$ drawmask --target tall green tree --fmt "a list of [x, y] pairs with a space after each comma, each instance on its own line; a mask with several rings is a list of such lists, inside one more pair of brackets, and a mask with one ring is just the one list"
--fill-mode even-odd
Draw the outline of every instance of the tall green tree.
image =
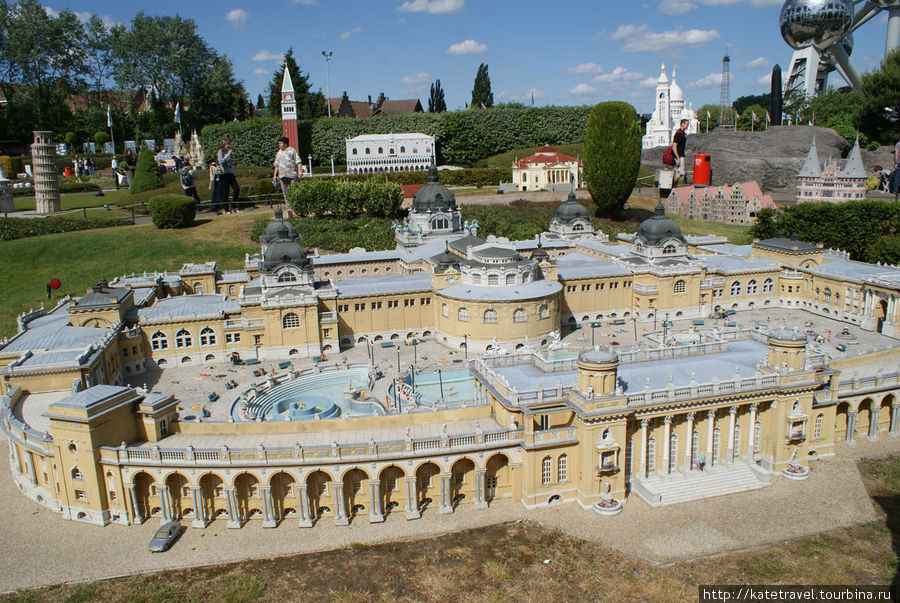
[[327, 114], [327, 108], [325, 98], [321, 91], [311, 93], [310, 88], [309, 75], [303, 75], [294, 57], [292, 48], [289, 48], [279, 68], [274, 72], [269, 87], [267, 110], [269, 116], [281, 116], [282, 87], [284, 70], [286, 65], [291, 77], [297, 105], [297, 120], [316, 118]]
[[[703, 104], [697, 111], [697, 118], [700, 124], [700, 132], [714, 131], [718, 127], [720, 119], [720, 106], [717, 104]], [[709, 117], [707, 120], [707, 113], [709, 113]]]
[[472, 92], [471, 103], [471, 108], [489, 108], [493, 106], [494, 102], [493, 95], [491, 89], [491, 83], [487, 64], [482, 63], [479, 67], [475, 78]]
[[595, 105], [588, 118], [584, 146], [584, 175], [591, 197], [598, 207], [598, 214], [614, 218], [621, 217], [622, 210], [634, 187], [640, 166], [641, 148], [640, 119], [634, 107], [626, 102], [606, 102]]
[[862, 92], [865, 97], [865, 102], [858, 115], [858, 124], [861, 130], [871, 138], [887, 144], [893, 144], [900, 136], [900, 49], [896, 49], [883, 60], [880, 69], [863, 75]]
[[431, 84], [428, 105], [428, 112], [433, 113], [445, 112], [447, 108], [445, 100], [445, 95], [441, 85], [440, 79], [436, 79], [434, 83]]
[[86, 66], [87, 74], [91, 81], [91, 87], [96, 93], [105, 89], [112, 75], [114, 67], [114, 61], [112, 41], [112, 32], [97, 15], [92, 15], [85, 24]]

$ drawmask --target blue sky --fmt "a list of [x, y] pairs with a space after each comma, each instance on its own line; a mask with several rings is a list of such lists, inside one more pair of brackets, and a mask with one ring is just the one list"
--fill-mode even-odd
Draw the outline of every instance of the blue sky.
[[[768, 75], [776, 61], [786, 70], [792, 51], [781, 39], [777, 23], [781, 0], [649, 0], [645, 2], [574, 0], [559, 3], [524, 0], [283, 0], [243, 3], [218, 0], [113, 2], [85, 0], [73, 3], [51, 0], [44, 4], [53, 9], [69, 8], [77, 13], [96, 13], [111, 22], [128, 23], [139, 10], [160, 15], [176, 13], [195, 20], [202, 36], [217, 50], [229, 56], [252, 98], [264, 91], [283, 54], [291, 45], [302, 70], [309, 75], [313, 87], [327, 93], [323, 50], [334, 52], [331, 64], [331, 95], [336, 97], [346, 90], [353, 101], [384, 93], [392, 99], [419, 98], [427, 106], [429, 82], [440, 77], [449, 109], [461, 108], [469, 100], [476, 69], [481, 62], [488, 63], [495, 102], [514, 101], [544, 105], [592, 104], [604, 100], [627, 100], [643, 113], [652, 110], [653, 92], [661, 63], [677, 68], [678, 82], [694, 107], [719, 101], [722, 56], [727, 44], [731, 57], [731, 98], [768, 91]], [[883, 14], [858, 31], [852, 59], [861, 72], [877, 66], [883, 54], [886, 18]], [[839, 75], [832, 75], [832, 85], [844, 85]]]

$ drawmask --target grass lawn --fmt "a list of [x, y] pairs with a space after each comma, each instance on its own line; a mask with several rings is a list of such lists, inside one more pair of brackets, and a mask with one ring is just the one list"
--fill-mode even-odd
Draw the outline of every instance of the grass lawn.
[[697, 601], [699, 584], [837, 584], [884, 585], [896, 580], [897, 558], [894, 545], [900, 519], [900, 457], [860, 461], [860, 470], [882, 519], [872, 523], [770, 545], [751, 550], [659, 566], [530, 522], [517, 522], [410, 542], [373, 545], [355, 545], [330, 552], [236, 563], [207, 568], [168, 571], [155, 574], [77, 585], [63, 585], [6, 596], [2, 601], [209, 601], [295, 600], [300, 592], [304, 599], [338, 601], [577, 601], [588, 600]]
[[[42, 302], [52, 306], [56, 301], [47, 302], [45, 285], [52, 278], [60, 279], [63, 285], [53, 300], [68, 292], [75, 296], [84, 295], [85, 289], [102, 278], [109, 278], [126, 273], [159, 270], [178, 270], [186, 262], [217, 261], [222, 269], [242, 268], [245, 253], [259, 250], [248, 237], [254, 218], [261, 214], [261, 210], [211, 218], [201, 214], [196, 227], [179, 230], [159, 230], [149, 224], [48, 235], [4, 242], [0, 243], [0, 278], [4, 284], [3, 303], [0, 307], [0, 335], [15, 334], [15, 317], [30, 307], [39, 307]], [[100, 210], [101, 215], [113, 213]]]

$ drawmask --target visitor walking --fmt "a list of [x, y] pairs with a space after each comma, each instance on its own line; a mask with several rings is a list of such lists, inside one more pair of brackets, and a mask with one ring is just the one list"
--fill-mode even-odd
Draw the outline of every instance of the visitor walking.
[[119, 190], [119, 163], [115, 155], [113, 155], [111, 161], [111, 171], [113, 179], [115, 184], [116, 190]]
[[223, 169], [215, 162], [210, 160], [209, 167], [209, 190], [211, 194], [210, 211], [212, 212], [216, 212], [220, 211], [222, 205], [220, 199], [221, 190], [220, 181], [220, 171]]
[[280, 184], [285, 205], [288, 203], [287, 193], [288, 189], [302, 174], [302, 160], [296, 150], [290, 146], [288, 137], [284, 136], [278, 139], [278, 151], [274, 160], [273, 183], [277, 180]]
[[232, 149], [230, 146], [228, 139], [222, 139], [220, 147], [217, 154], [217, 162], [222, 171], [219, 177], [219, 184], [221, 191], [221, 201], [227, 201], [228, 197], [228, 189], [230, 188], [232, 192], [232, 200], [229, 204], [229, 210], [233, 204], [235, 209], [238, 207], [237, 203], [240, 192], [240, 188], [233, 171]]
[[193, 197], [196, 203], [197, 211], [200, 209], [200, 202], [193, 176], [191, 163], [189, 159], [185, 158], [180, 171], [180, 180], [186, 196]]
[[127, 185], [130, 188], [133, 182], [137, 160], [136, 156], [133, 150], [129, 148], [125, 152], [124, 160], [125, 164], [125, 172]]
[[677, 185], [681, 179], [685, 179], [685, 164], [686, 136], [685, 130], [689, 124], [689, 119], [681, 119], [679, 128], [675, 133], [673, 137], [672, 149], [676, 160], [676, 166], [674, 184]]

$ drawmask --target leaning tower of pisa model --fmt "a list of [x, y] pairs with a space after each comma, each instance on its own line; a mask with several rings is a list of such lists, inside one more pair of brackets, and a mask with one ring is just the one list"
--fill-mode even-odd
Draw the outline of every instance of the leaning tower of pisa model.
[[32, 147], [32, 159], [36, 204], [36, 212], [40, 214], [54, 213], [60, 211], [60, 200], [56, 158], [56, 146], [52, 140], [52, 131], [34, 131], [34, 143]]

